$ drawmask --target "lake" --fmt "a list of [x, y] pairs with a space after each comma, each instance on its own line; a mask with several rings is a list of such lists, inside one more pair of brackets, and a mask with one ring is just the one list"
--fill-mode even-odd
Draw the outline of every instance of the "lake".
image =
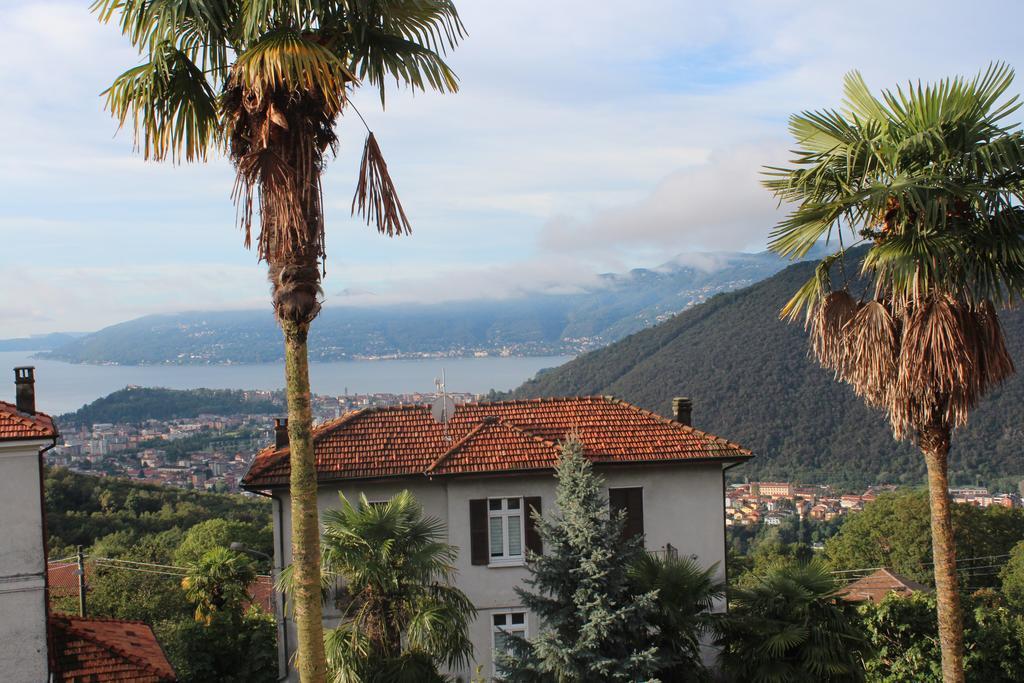
[[[283, 388], [283, 363], [239, 365], [159, 366], [127, 366], [72, 364], [59, 361], [32, 358], [32, 352], [0, 352], [0, 400], [14, 402], [13, 368], [22, 365], [36, 366], [37, 407], [45, 413], [56, 415], [75, 410], [83, 405], [128, 385], [182, 389], [198, 388], [275, 390]], [[572, 359], [569, 355], [540, 357], [502, 357], [351, 361], [311, 363], [310, 368], [312, 390], [316, 394], [337, 395], [348, 393], [398, 393], [435, 391], [434, 381], [444, 369], [448, 390], [454, 392], [484, 393], [492, 389], [503, 391], [514, 388], [543, 369], [558, 366]]]

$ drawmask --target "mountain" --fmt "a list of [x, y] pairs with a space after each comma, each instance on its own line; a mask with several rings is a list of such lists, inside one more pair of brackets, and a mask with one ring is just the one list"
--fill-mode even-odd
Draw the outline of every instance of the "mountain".
[[[680, 257], [653, 269], [638, 269], [622, 274], [600, 275], [597, 285], [578, 292], [559, 294], [532, 294], [503, 300], [450, 302], [427, 305], [393, 305], [374, 308], [326, 306], [310, 332], [310, 354], [313, 360], [336, 360], [354, 357], [413, 356], [422, 354], [465, 355], [480, 351], [532, 355], [575, 353], [599, 347], [665, 319], [719, 292], [745, 286], [776, 273], [787, 264], [775, 255], [766, 252], [701, 254]], [[246, 363], [278, 361], [282, 356], [280, 333], [269, 310], [262, 311], [202, 312], [149, 316], [108, 327], [45, 353], [45, 357], [74, 362], [132, 364]]]
[[22, 338], [0, 339], [0, 352], [29, 351], [37, 351], [52, 350], [68, 344], [80, 337], [85, 336], [85, 333], [49, 333]]
[[[694, 402], [694, 425], [752, 448], [757, 457], [734, 473], [754, 479], [790, 479], [811, 483], [831, 483], [856, 488], [875, 483], [923, 483], [924, 461], [911, 444], [894, 442], [881, 412], [867, 408], [848, 386], [839, 384], [809, 357], [807, 336], [802, 326], [779, 321], [778, 310], [813, 273], [813, 263], [800, 263], [748, 288], [719, 295], [664, 322], [539, 375], [512, 393], [517, 397], [587, 394], [611, 394], [667, 416], [673, 396], [690, 396]], [[962, 484], [980, 483], [1015, 488], [1024, 471], [1024, 374], [1018, 374], [989, 396], [974, 413], [967, 428], [956, 435], [950, 458], [953, 480]], [[1024, 368], [1024, 312], [1019, 308], [1001, 314], [1011, 353], [1019, 368]]]

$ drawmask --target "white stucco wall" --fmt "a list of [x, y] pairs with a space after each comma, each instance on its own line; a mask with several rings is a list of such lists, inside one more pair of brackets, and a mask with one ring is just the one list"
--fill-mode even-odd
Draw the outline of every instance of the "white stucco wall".
[[[477, 659], [469, 669], [452, 673], [469, 682], [478, 664], [487, 677], [493, 671], [491, 615], [496, 610], [519, 607], [521, 603], [514, 590], [529, 574], [524, 566], [475, 566], [470, 562], [469, 500], [482, 498], [541, 496], [544, 516], [555, 513], [555, 480], [552, 474], [469, 478], [442, 477], [433, 480], [414, 478], [380, 482], [351, 482], [338, 485], [322, 485], [318, 499], [321, 512], [338, 506], [338, 491], [354, 502], [362, 491], [370, 501], [383, 500], [403, 488], [410, 490], [424, 507], [426, 514], [443, 519], [448, 527], [448, 542], [459, 548], [457, 584], [480, 610], [470, 632]], [[615, 467], [599, 469], [609, 488], [643, 487], [645, 544], [649, 550], [663, 550], [669, 543], [683, 556], [695, 555], [701, 567], [718, 563], [719, 578], [725, 578], [724, 513], [722, 502], [722, 466], [718, 463], [696, 463], [663, 466]], [[278, 492], [283, 502], [286, 564], [290, 562], [288, 492]], [[340, 615], [329, 604], [325, 609], [325, 626], [334, 627]], [[528, 615], [530, 634], [536, 633], [538, 622], [532, 615]], [[290, 648], [294, 653], [295, 637], [293, 629], [289, 635]], [[275, 517], [275, 534], [279, 522]]]
[[20, 442], [0, 442], [0, 573], [0, 667], [4, 681], [45, 681], [48, 674], [46, 635], [45, 564], [42, 524], [39, 461], [39, 451], [47, 442], [24, 441]]

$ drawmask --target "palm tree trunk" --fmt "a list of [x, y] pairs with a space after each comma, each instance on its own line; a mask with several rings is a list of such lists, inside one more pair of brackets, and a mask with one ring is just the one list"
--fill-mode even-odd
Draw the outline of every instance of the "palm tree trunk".
[[320, 532], [317, 499], [317, 484], [313, 444], [311, 436], [312, 422], [307, 343], [308, 323], [281, 321], [285, 342], [285, 374], [291, 475], [290, 479], [294, 617], [298, 638], [297, 667], [302, 683], [324, 683], [326, 675], [320, 582]]
[[963, 637], [962, 616], [956, 569], [956, 554], [951, 515], [951, 507], [948, 488], [948, 454], [951, 433], [948, 426], [935, 424], [921, 430], [919, 443], [927, 464], [931, 527], [938, 614], [938, 626], [942, 657], [943, 683], [964, 683], [963, 657]]

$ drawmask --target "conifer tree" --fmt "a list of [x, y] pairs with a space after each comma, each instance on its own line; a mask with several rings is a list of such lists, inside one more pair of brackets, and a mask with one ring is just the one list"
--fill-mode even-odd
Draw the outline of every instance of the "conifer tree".
[[549, 520], [536, 515], [537, 527], [545, 548], [544, 555], [530, 555], [528, 589], [516, 589], [525, 607], [540, 619], [541, 631], [529, 640], [508, 636], [510, 651], [497, 657], [504, 680], [561, 683], [584, 681], [652, 681], [659, 664], [657, 648], [652, 645], [651, 617], [658, 591], [633, 596], [630, 590], [629, 569], [643, 552], [641, 537], [625, 538], [623, 514], [610, 514], [607, 498], [603, 495], [603, 479], [594, 473], [590, 462], [584, 457], [581, 443], [571, 435], [562, 446], [562, 455], [556, 471], [558, 516]]

